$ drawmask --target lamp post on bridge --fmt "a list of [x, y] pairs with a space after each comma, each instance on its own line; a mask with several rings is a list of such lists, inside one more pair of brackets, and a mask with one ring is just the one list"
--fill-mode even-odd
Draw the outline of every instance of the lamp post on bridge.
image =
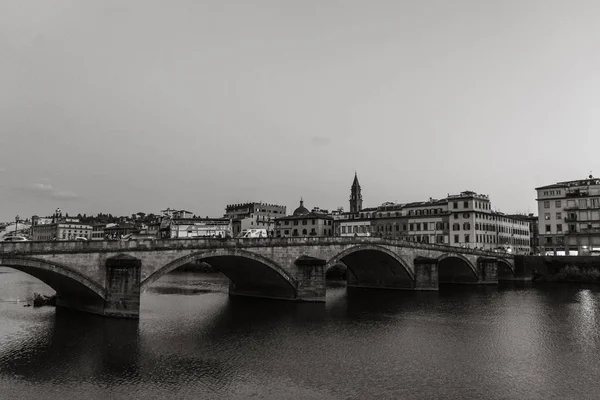
[[14, 235], [16, 238], [18, 229], [18, 224], [20, 217], [19, 215], [16, 215], [15, 220], [15, 231]]

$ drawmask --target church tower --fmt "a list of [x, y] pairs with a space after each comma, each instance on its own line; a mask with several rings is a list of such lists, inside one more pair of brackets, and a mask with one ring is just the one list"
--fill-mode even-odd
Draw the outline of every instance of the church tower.
[[353, 213], [359, 212], [362, 208], [362, 201], [361, 188], [357, 176], [356, 171], [353, 183], [351, 187], [350, 204], [350, 212]]

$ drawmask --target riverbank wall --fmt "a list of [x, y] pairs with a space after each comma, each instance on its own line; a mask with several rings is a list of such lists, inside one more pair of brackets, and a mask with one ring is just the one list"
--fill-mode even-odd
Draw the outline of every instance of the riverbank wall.
[[515, 275], [525, 280], [530, 280], [542, 282], [571, 282], [600, 283], [600, 257], [594, 256], [515, 256]]

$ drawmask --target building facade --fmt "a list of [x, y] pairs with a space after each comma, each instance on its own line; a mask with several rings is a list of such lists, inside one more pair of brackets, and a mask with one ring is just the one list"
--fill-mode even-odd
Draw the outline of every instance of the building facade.
[[223, 238], [232, 236], [231, 220], [227, 218], [191, 218], [177, 219], [165, 217], [161, 222], [159, 229], [159, 237], [169, 239], [189, 239], [194, 238], [219, 237]]
[[291, 216], [286, 216], [275, 219], [275, 228], [274, 233], [276, 237], [296, 237], [319, 236], [333, 236], [334, 230], [333, 217], [326, 214], [307, 210], [303, 204], [303, 200], [300, 200], [300, 204]]
[[234, 237], [239, 236], [244, 230], [251, 229], [266, 229], [269, 236], [274, 236], [275, 219], [286, 215], [286, 206], [271, 204], [260, 202], [248, 202], [250, 203], [232, 204], [226, 206], [224, 218], [231, 219], [232, 229], [232, 233]]
[[427, 201], [403, 204], [399, 203], [385, 203], [377, 207], [361, 209], [357, 212], [343, 213], [335, 216], [335, 227], [334, 231], [336, 236], [375, 236], [424, 243], [433, 243], [453, 246], [502, 251], [517, 254], [528, 254], [532, 253], [531, 242], [530, 221], [526, 218], [508, 215], [493, 210], [488, 196], [470, 191], [465, 191], [455, 195], [450, 195], [440, 200], [431, 198]]
[[91, 241], [92, 235], [92, 225], [82, 223], [75, 219], [69, 219], [48, 224], [41, 224], [32, 226], [32, 240], [37, 241], [68, 240], [74, 240], [77, 238], [84, 238]]
[[600, 254], [600, 179], [591, 175], [586, 179], [561, 182], [536, 188], [537, 193], [540, 252], [547, 255], [579, 255]]

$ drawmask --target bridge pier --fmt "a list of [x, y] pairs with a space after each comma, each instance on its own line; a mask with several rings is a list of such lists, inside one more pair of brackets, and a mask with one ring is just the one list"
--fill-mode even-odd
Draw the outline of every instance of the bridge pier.
[[421, 257], [419, 257], [414, 260], [414, 266], [415, 290], [422, 290], [435, 291], [439, 290], [438, 264], [436, 259]]
[[478, 267], [479, 279], [479, 283], [484, 284], [498, 284], [498, 265], [497, 260], [484, 258], [484, 259], [479, 260]]
[[300, 256], [295, 262], [296, 267], [297, 293], [297, 300], [300, 301], [321, 302], [325, 302], [326, 298], [326, 283], [325, 270], [326, 260], [306, 256]]
[[123, 254], [106, 259], [107, 276], [106, 281], [107, 285], [106, 292], [106, 298], [104, 306], [103, 315], [124, 318], [139, 318], [140, 302], [141, 268], [142, 264], [140, 260], [134, 257]]
[[57, 292], [56, 306], [105, 316], [124, 318], [139, 318], [140, 300], [141, 260], [125, 254], [121, 254], [107, 259], [105, 263], [106, 273], [106, 287], [105, 298], [75, 290]]

